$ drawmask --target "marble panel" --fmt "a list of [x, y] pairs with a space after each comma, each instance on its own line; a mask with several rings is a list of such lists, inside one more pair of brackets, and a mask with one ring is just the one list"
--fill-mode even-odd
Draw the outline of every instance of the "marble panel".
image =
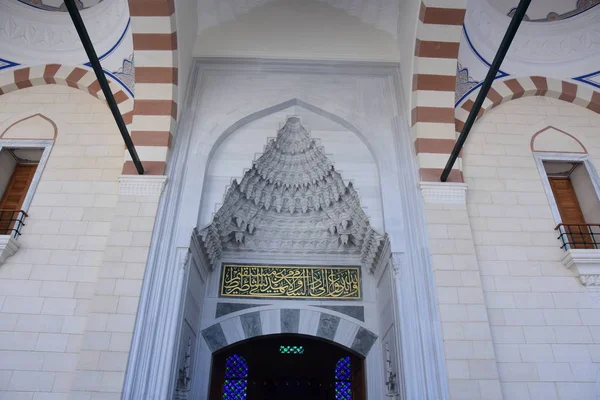
[[339, 306], [336, 305], [332, 306], [313, 306], [326, 309], [347, 315], [351, 317], [364, 322], [364, 306]]
[[245, 336], [245, 338], [249, 338], [262, 335], [262, 331], [261, 316], [260, 312], [252, 312], [250, 313], [241, 315], [240, 318], [242, 326]]
[[282, 333], [281, 322], [281, 317], [279, 308], [274, 310], [266, 310], [260, 311], [260, 318], [262, 326], [262, 335], [274, 334]]
[[281, 329], [281, 333], [298, 333], [299, 331], [300, 314], [300, 310], [296, 309], [282, 309], [280, 313]]
[[232, 317], [221, 322], [221, 325], [228, 344], [235, 343], [246, 339], [246, 333], [242, 325], [241, 317]]
[[317, 332], [317, 336], [321, 337], [326, 339], [333, 340], [335, 336], [340, 322], [340, 318], [336, 316], [329, 314], [322, 313], [320, 317]]
[[226, 303], [218, 302], [216, 308], [215, 318], [219, 318], [228, 314], [232, 313], [251, 308], [263, 306], [262, 304], [238, 303]]
[[337, 330], [334, 339], [335, 342], [347, 347], [350, 348], [358, 331], [360, 326], [345, 319], [341, 319]]
[[214, 352], [228, 345], [225, 335], [221, 326], [221, 324], [217, 323], [207, 328], [202, 331], [202, 335], [211, 351]]
[[358, 331], [354, 339], [351, 349], [364, 356], [366, 356], [377, 339], [377, 335], [370, 331], [362, 327]]
[[320, 319], [320, 312], [306, 310], [302, 309], [304, 310], [300, 310], [299, 329], [298, 333], [314, 336], [316, 335]]

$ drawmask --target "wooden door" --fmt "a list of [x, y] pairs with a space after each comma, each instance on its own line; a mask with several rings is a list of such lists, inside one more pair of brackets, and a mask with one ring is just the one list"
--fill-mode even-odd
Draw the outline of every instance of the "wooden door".
[[366, 398], [365, 382], [364, 365], [364, 360], [360, 359], [357, 357], [353, 357], [352, 380], [353, 394], [353, 399], [357, 400], [361, 400]]
[[13, 234], [14, 223], [19, 213], [17, 211], [21, 209], [37, 168], [37, 164], [17, 164], [5, 191], [0, 201], [0, 234]]
[[570, 178], [549, 178], [554, 197], [558, 207], [562, 222], [569, 241], [571, 244], [571, 248], [582, 249], [594, 249], [593, 241], [588, 228], [582, 212], [574, 189]]

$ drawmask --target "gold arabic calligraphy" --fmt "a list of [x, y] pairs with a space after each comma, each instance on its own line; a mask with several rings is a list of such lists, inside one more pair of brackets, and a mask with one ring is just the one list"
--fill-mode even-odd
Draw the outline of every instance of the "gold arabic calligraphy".
[[221, 296], [242, 297], [300, 298], [360, 299], [360, 267], [315, 267], [293, 266], [256, 266], [224, 264], [221, 289]]

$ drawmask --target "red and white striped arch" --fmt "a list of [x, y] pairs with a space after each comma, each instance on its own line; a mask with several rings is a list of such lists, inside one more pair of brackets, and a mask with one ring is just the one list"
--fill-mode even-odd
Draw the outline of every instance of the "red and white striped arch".
[[[478, 119], [486, 112], [504, 102], [526, 96], [545, 96], [554, 98], [576, 104], [589, 109], [600, 114], [600, 92], [594, 90], [589, 87], [565, 81], [538, 76], [507, 79], [500, 81], [496, 81], [492, 86], [483, 104], [478, 116]], [[472, 108], [478, 92], [474, 92], [456, 109], [455, 118], [456, 132], [460, 133]]]
[[[532, 76], [507, 79], [494, 82], [486, 98], [478, 115], [478, 120], [485, 113], [498, 105], [510, 100], [528, 96], [547, 96], [579, 105], [600, 114], [600, 91], [596, 91], [589, 87], [565, 81], [539, 76]], [[441, 138], [427, 138], [427, 146], [416, 145], [419, 156], [421, 175], [421, 181], [438, 182], [441, 174], [440, 166], [437, 162], [446, 162], [454, 146], [455, 140], [462, 130], [479, 91], [475, 91], [468, 97], [454, 111], [454, 128], [452, 133], [453, 139]], [[461, 158], [459, 157], [454, 167], [449, 181], [462, 182]], [[436, 172], [423, 174], [423, 170]]]
[[[45, 65], [35, 66], [17, 69], [0, 74], [0, 95], [8, 93], [17, 90], [39, 85], [52, 84], [58, 84], [72, 87], [88, 93], [101, 100], [105, 100], [98, 81], [93, 71], [79, 67], [56, 64], [47, 64]], [[133, 112], [133, 100], [128, 95], [119, 85], [109, 80], [109, 85], [114, 95], [116, 101], [126, 123], [131, 123]]]
[[[454, 100], [457, 64], [462, 26], [466, 10], [466, 0], [423, 0], [419, 16], [415, 49], [412, 95], [412, 134], [420, 167], [420, 180], [425, 181], [437, 181], [447, 160], [443, 153], [451, 150], [455, 142], [454, 123]], [[462, 181], [462, 175], [458, 169], [453, 169], [449, 181]]]
[[[166, 167], [167, 155], [176, 124], [177, 116], [178, 77], [177, 60], [177, 35], [175, 27], [175, 0], [129, 0], [129, 6], [132, 23], [135, 67], [135, 102], [115, 83], [110, 84], [140, 158], [148, 175], [164, 175]], [[104, 99], [94, 74], [90, 69], [53, 64], [23, 68], [0, 74], [0, 94], [40, 84], [63, 84], [83, 90], [99, 98]], [[127, 152], [122, 174], [138, 174]]]

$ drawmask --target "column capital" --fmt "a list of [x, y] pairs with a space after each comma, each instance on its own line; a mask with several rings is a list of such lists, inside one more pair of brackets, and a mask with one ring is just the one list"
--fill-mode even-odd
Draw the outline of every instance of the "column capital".
[[427, 204], [466, 204], [466, 199], [467, 183], [430, 182], [420, 182], [419, 186], [421, 190], [424, 201]]

